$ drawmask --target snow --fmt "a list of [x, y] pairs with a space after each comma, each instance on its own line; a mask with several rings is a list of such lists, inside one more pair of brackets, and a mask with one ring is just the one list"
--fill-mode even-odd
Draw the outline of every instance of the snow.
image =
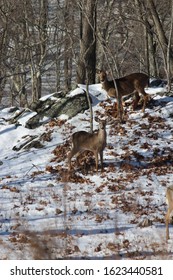
[[[8, 120], [17, 113], [11, 113], [10, 108], [0, 110], [0, 253], [0, 259], [62, 259], [66, 258], [83, 259], [173, 259], [173, 231], [170, 224], [170, 240], [166, 242], [164, 218], [167, 209], [165, 197], [166, 187], [172, 184], [173, 178], [173, 124], [172, 120], [173, 102], [173, 97], [169, 97], [157, 95], [158, 91], [163, 93], [163, 88], [148, 88], [147, 92], [153, 97], [144, 115], [140, 110], [133, 112], [130, 106], [126, 105], [126, 123], [119, 125], [113, 117], [107, 124], [107, 146], [104, 152], [104, 171], [96, 173], [94, 169], [94, 162], [90, 155], [78, 167], [74, 157], [73, 161], [73, 171], [69, 174], [67, 166], [67, 155], [70, 148], [70, 137], [73, 132], [80, 130], [89, 130], [89, 110], [70, 119], [64, 114], [54, 123], [50, 122], [32, 130], [25, 128], [26, 121], [36, 113], [27, 111], [18, 119], [19, 125], [11, 124]], [[93, 102], [94, 115], [104, 117], [112, 106], [100, 84], [88, 86]], [[34, 137], [42, 143], [42, 147], [26, 148], [25, 144], [30, 137]], [[83, 84], [71, 92], [70, 96], [81, 93], [87, 89]], [[43, 99], [53, 98], [52, 93]], [[94, 130], [99, 125], [94, 121]], [[144, 222], [148, 222], [147, 226], [143, 226]], [[48, 141], [48, 134], [52, 135]], [[23, 144], [23, 148], [18, 148]]]
[[150, 87], [145, 89], [146, 93], [151, 95], [160, 93], [164, 93], [165, 92], [165, 88], [163, 87], [157, 88], [159, 87], [154, 87], [152, 88]]

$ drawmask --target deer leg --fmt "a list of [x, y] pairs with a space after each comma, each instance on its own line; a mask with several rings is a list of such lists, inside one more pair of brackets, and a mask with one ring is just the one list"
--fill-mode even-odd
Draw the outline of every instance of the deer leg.
[[143, 94], [144, 98], [143, 109], [142, 107], [142, 112], [145, 112], [146, 105], [148, 101], [148, 96], [145, 92], [145, 94]]
[[142, 87], [140, 90], [140, 92], [143, 96], [144, 101], [143, 104], [142, 111], [144, 114], [146, 106], [148, 101], [149, 100], [148, 95], [144, 90]]
[[135, 96], [135, 100], [133, 102], [133, 110], [135, 110], [137, 106], [140, 99], [139, 93], [136, 91], [134, 92]]
[[118, 106], [116, 100], [113, 104], [113, 108], [112, 106], [113, 110], [113, 112], [112, 116], [116, 118], [117, 118], [118, 112]]
[[79, 151], [76, 155], [76, 161], [78, 166], [79, 166], [81, 162], [80, 163], [80, 158], [79, 160], [81, 153], [82, 155], [82, 151]]
[[100, 152], [100, 157], [101, 167], [101, 171], [103, 171], [103, 151]]
[[98, 152], [96, 150], [94, 153], [95, 157], [96, 167], [96, 172], [98, 172]]
[[169, 208], [165, 216], [166, 232], [166, 239], [167, 241], [170, 237], [169, 236], [169, 221], [170, 213]]
[[72, 150], [69, 152], [68, 157], [68, 169], [71, 170], [71, 161], [72, 157], [76, 154], [76, 151], [73, 147]]

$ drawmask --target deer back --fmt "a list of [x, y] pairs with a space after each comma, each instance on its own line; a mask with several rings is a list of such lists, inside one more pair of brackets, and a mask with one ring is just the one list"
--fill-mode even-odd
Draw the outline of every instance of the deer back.
[[[132, 73], [132, 74], [125, 76], [121, 78], [115, 79], [116, 84], [118, 91], [119, 92], [121, 96], [127, 95], [133, 93], [134, 91], [138, 91], [138, 92], [142, 91], [142, 93], [144, 89], [149, 83], [149, 76], [143, 73]], [[115, 88], [115, 86], [113, 80], [112, 81], [108, 81], [107, 75], [105, 71], [101, 70], [98, 72], [100, 81], [102, 85], [102, 88], [107, 91], [108, 95], [112, 97], [116, 97], [117, 95]]]
[[104, 149], [106, 145], [105, 134], [104, 132], [104, 135], [101, 135], [100, 131], [94, 133], [90, 133], [85, 131], [77, 131], [79, 132], [75, 132], [72, 136], [72, 141], [74, 148], [80, 151], [85, 150], [93, 151], [96, 150], [100, 151], [100, 150]]
[[94, 150], [100, 151], [104, 149], [106, 145], [106, 131], [103, 127], [103, 129], [99, 129], [99, 130], [93, 133], [91, 133], [84, 131], [80, 131], [76, 132], [72, 135], [72, 139], [73, 147], [78, 150], [85, 150], [96, 151]]
[[115, 80], [116, 81], [118, 90], [121, 94], [122, 95], [126, 95], [131, 93], [135, 91], [141, 92], [139, 91], [144, 90], [144, 88], [148, 86], [149, 82], [149, 78], [146, 74], [142, 73], [134, 73], [129, 75]]

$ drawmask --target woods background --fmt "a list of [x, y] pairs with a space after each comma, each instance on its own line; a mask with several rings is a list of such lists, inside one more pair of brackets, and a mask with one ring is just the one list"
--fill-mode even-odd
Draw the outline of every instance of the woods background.
[[145, 72], [151, 77], [167, 78], [169, 87], [173, 73], [173, 48], [172, 43], [173, 21], [173, 0], [136, 0], [132, 1], [110, 0], [17, 0], [0, 0], [0, 104], [27, 106], [29, 102], [39, 99], [42, 95], [61, 90], [67, 92], [75, 87], [77, 83], [97, 83], [96, 68], [103, 68], [111, 71], [116, 78], [134, 72]]

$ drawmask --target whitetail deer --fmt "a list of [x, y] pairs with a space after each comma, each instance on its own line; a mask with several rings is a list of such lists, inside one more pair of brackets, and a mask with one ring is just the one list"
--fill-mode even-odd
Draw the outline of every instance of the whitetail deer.
[[169, 235], [169, 224], [170, 220], [171, 212], [173, 212], [173, 185], [171, 186], [169, 186], [166, 191], [166, 201], [168, 205], [168, 209], [165, 217], [166, 229], [166, 239], [168, 240], [170, 238]]
[[81, 131], [75, 132], [72, 136], [72, 148], [68, 156], [69, 171], [70, 169], [71, 171], [71, 160], [73, 156], [77, 154], [77, 156], [81, 153], [85, 151], [90, 151], [94, 153], [96, 164], [96, 171], [98, 171], [98, 153], [100, 156], [101, 166], [101, 170], [103, 170], [103, 151], [106, 146], [106, 120], [100, 120], [97, 118], [94, 119], [99, 123], [99, 130], [96, 132], [90, 133], [85, 131]]
[[[142, 73], [135, 73], [125, 76], [121, 78], [115, 79], [116, 86], [118, 91], [118, 94], [117, 94], [114, 82], [113, 80], [110, 81], [108, 80], [106, 72], [102, 70], [97, 70], [102, 87], [107, 93], [110, 97], [115, 98], [117, 98], [119, 105], [120, 103], [122, 107], [122, 101], [118, 99], [122, 99], [122, 97], [133, 93], [135, 95], [135, 99], [133, 105], [133, 110], [135, 110], [138, 104], [140, 98], [138, 94], [142, 94], [144, 98], [144, 101], [142, 111], [143, 113], [145, 110], [148, 99], [148, 96], [144, 89], [144, 88], [148, 86], [149, 82], [149, 78], [146, 74]], [[119, 108], [122, 110], [123, 112], [123, 108]]]

